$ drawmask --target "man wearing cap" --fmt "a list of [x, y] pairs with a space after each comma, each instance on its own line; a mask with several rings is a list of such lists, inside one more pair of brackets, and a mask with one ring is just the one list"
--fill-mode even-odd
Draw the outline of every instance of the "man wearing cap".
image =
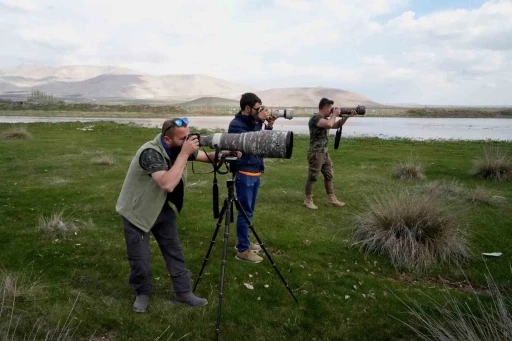
[[[189, 137], [188, 118], [178, 118], [165, 121], [159, 134], [152, 140], [145, 143], [139, 148], [131, 162], [116, 204], [116, 210], [122, 217], [128, 259], [131, 269], [129, 283], [137, 295], [132, 310], [141, 314], [146, 311], [152, 290], [150, 260], [150, 246], [149, 241], [151, 232], [157, 241], [173, 284], [175, 295], [173, 302], [187, 304], [193, 306], [203, 306], [208, 303], [206, 299], [195, 296], [192, 291], [190, 278], [191, 274], [185, 265], [185, 260], [178, 234], [175, 212], [169, 203], [172, 203], [180, 213], [183, 206], [187, 161], [215, 162], [215, 152], [207, 153], [199, 150], [199, 142], [196, 136]], [[222, 154], [231, 153], [223, 150]]]

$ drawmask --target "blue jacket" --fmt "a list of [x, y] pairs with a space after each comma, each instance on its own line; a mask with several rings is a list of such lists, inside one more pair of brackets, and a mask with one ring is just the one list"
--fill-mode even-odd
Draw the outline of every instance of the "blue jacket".
[[[254, 131], [261, 131], [263, 126], [263, 122], [258, 118], [252, 115], [246, 116], [239, 112], [235, 116], [231, 122], [228, 129], [228, 133], [234, 133], [238, 134], [243, 133]], [[255, 173], [264, 171], [264, 165], [263, 158], [257, 155], [251, 154], [246, 154], [242, 152], [242, 156], [237, 162], [237, 167], [238, 171], [242, 171], [253, 172]], [[265, 125], [265, 130], [272, 130], [272, 127], [266, 127]]]

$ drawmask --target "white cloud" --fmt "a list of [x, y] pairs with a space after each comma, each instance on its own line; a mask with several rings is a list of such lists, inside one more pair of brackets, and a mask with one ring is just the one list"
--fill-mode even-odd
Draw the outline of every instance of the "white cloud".
[[20, 36], [27, 41], [53, 48], [70, 49], [78, 47], [80, 44], [80, 40], [73, 28], [65, 25], [60, 26], [40, 26], [31, 28], [23, 29], [19, 31]]
[[29, 0], [0, 0], [0, 9], [2, 5], [3, 6], [7, 8], [12, 10], [25, 11], [31, 11], [35, 9], [36, 9], [36, 7], [35, 3]]
[[[27, 0], [0, 0], [0, 6], [17, 9], [0, 18], [0, 40], [12, 48], [0, 51], [0, 60], [15, 63], [30, 60], [50, 61], [54, 65], [87, 64], [124, 66], [152, 74], [201, 73], [258, 87], [327, 85], [349, 90], [356, 89], [374, 100], [388, 102], [448, 101], [462, 103], [467, 100], [479, 100], [483, 103], [501, 98], [507, 102], [512, 68], [512, 0], [491, 0], [474, 9], [463, 8], [423, 14], [408, 0], [269, 0], [250, 2], [231, 0], [208, 1], [204, 0], [182, 0], [170, 1], [148, 0], [140, 3], [117, 0], [91, 0], [87, 2], [53, 1], [42, 0], [36, 4]], [[465, 92], [475, 94], [480, 87], [493, 90], [491, 94], [484, 93], [481, 98], [469, 97]]]
[[492, 0], [485, 3], [480, 7], [472, 10], [460, 9], [435, 13], [419, 17], [412, 11], [408, 11], [388, 22], [387, 27], [399, 34], [403, 34], [423, 41], [451, 43], [460, 46], [468, 46], [475, 48], [506, 50], [512, 49], [512, 0]]

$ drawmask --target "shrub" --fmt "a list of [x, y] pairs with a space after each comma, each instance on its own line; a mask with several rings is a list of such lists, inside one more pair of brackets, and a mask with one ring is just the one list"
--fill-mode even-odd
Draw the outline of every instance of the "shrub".
[[482, 156], [473, 161], [473, 168], [471, 172], [474, 175], [480, 178], [493, 181], [507, 181], [512, 180], [512, 160], [506, 151], [497, 147], [486, 147]]
[[403, 160], [396, 161], [394, 167], [393, 174], [394, 178], [402, 180], [420, 180], [425, 178], [423, 171], [423, 166], [417, 158], [411, 156]]
[[29, 133], [25, 127], [18, 127], [14, 126], [10, 128], [1, 132], [0, 135], [0, 140], [24, 140], [31, 139], [32, 135]]
[[353, 232], [354, 245], [364, 252], [380, 254], [388, 257], [393, 265], [398, 270], [404, 270], [423, 271], [435, 263], [442, 262], [457, 262], [467, 260], [470, 254], [466, 231], [461, 230], [459, 221], [454, 209], [444, 203], [438, 195], [405, 191], [394, 194], [382, 195], [367, 203], [368, 211], [357, 217], [357, 222]]

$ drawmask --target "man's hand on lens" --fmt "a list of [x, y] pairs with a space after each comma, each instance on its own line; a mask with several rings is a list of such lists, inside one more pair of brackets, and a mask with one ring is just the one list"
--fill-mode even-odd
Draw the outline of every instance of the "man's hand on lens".
[[258, 118], [262, 121], [266, 120], [269, 117], [268, 112], [268, 108], [265, 108], [259, 112], [258, 113]]
[[192, 155], [195, 151], [199, 149], [199, 141], [197, 137], [198, 136], [191, 136], [191, 137], [184, 141], [183, 145], [182, 146], [181, 151], [187, 154], [188, 155]]
[[340, 109], [336, 107], [336, 108], [333, 109], [332, 115], [334, 115], [336, 117], [340, 115]]
[[268, 119], [266, 119], [269, 126], [272, 126], [277, 118], [278, 117], [272, 116], [271, 115], [266, 118]]

